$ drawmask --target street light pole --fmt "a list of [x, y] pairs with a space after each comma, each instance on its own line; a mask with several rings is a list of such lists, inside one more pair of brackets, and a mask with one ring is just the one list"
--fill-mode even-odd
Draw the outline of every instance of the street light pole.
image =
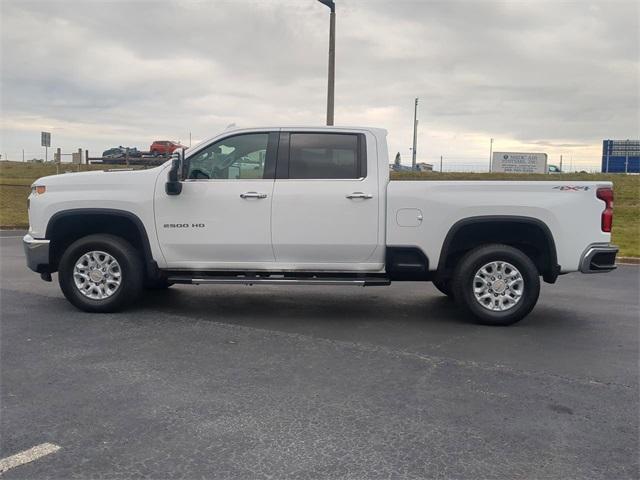
[[412, 170], [416, 170], [417, 143], [417, 129], [418, 123], [417, 114], [418, 102], [418, 98], [415, 98], [414, 111], [413, 139], [412, 158]]
[[335, 4], [334, 0], [317, 0], [330, 8], [330, 21], [329, 44], [328, 76], [327, 107], [327, 113], [326, 124], [330, 126], [334, 125], [334, 96], [335, 74]]

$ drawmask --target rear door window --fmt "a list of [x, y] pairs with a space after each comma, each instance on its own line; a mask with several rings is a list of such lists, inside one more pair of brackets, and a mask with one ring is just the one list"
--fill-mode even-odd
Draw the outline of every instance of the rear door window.
[[357, 134], [327, 133], [290, 133], [290, 141], [288, 178], [293, 179], [356, 179], [366, 176], [366, 159], [364, 153], [364, 136]]

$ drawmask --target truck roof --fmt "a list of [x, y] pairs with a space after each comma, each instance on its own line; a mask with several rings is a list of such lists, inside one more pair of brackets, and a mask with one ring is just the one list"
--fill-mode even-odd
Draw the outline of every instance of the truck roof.
[[320, 126], [306, 125], [281, 125], [277, 126], [230, 127], [192, 146], [189, 150], [193, 151], [201, 146], [205, 145], [224, 134], [258, 131], [272, 131], [293, 129], [303, 131], [368, 131], [377, 137], [386, 137], [388, 131], [382, 128], [362, 126], [328, 126], [324, 125]]

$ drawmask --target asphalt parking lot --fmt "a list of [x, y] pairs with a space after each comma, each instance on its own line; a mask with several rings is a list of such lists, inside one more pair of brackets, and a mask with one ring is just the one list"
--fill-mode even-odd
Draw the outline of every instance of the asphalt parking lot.
[[527, 319], [510, 328], [489, 328], [469, 323], [451, 302], [426, 283], [396, 283], [388, 288], [181, 286], [147, 295], [137, 306], [122, 314], [94, 315], [79, 312], [64, 300], [56, 281], [47, 284], [25, 268], [19, 232], [3, 232], [0, 242], [1, 374], [0, 459], [47, 442], [60, 447], [59, 451], [3, 473], [5, 478], [370, 478], [638, 478], [638, 405], [639, 267], [627, 265], [608, 275], [568, 275], [554, 285], [544, 285], [539, 305]]

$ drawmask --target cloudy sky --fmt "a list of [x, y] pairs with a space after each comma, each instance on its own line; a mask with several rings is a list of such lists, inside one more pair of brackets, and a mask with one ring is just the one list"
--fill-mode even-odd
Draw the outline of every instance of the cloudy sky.
[[[199, 140], [216, 134], [232, 123], [241, 126], [292, 124], [322, 125], [325, 119], [328, 9], [315, 0], [98, 1], [90, 0], [39, 1], [0, 0], [2, 66], [0, 154], [5, 158], [44, 156], [38, 139], [40, 130], [52, 131], [52, 146], [68, 151], [81, 147], [97, 153], [111, 146], [124, 145], [147, 149], [153, 139]], [[337, 0], [336, 125], [375, 125], [389, 129], [390, 154], [400, 151], [404, 163], [410, 162], [414, 97], [420, 97], [418, 160], [433, 162], [443, 154], [446, 168], [474, 169], [487, 163], [490, 138], [495, 138], [494, 151], [547, 151], [553, 164], [561, 153], [576, 166], [598, 166], [602, 138], [637, 138], [640, 131], [640, 76], [639, 1], [498, 1]]]

